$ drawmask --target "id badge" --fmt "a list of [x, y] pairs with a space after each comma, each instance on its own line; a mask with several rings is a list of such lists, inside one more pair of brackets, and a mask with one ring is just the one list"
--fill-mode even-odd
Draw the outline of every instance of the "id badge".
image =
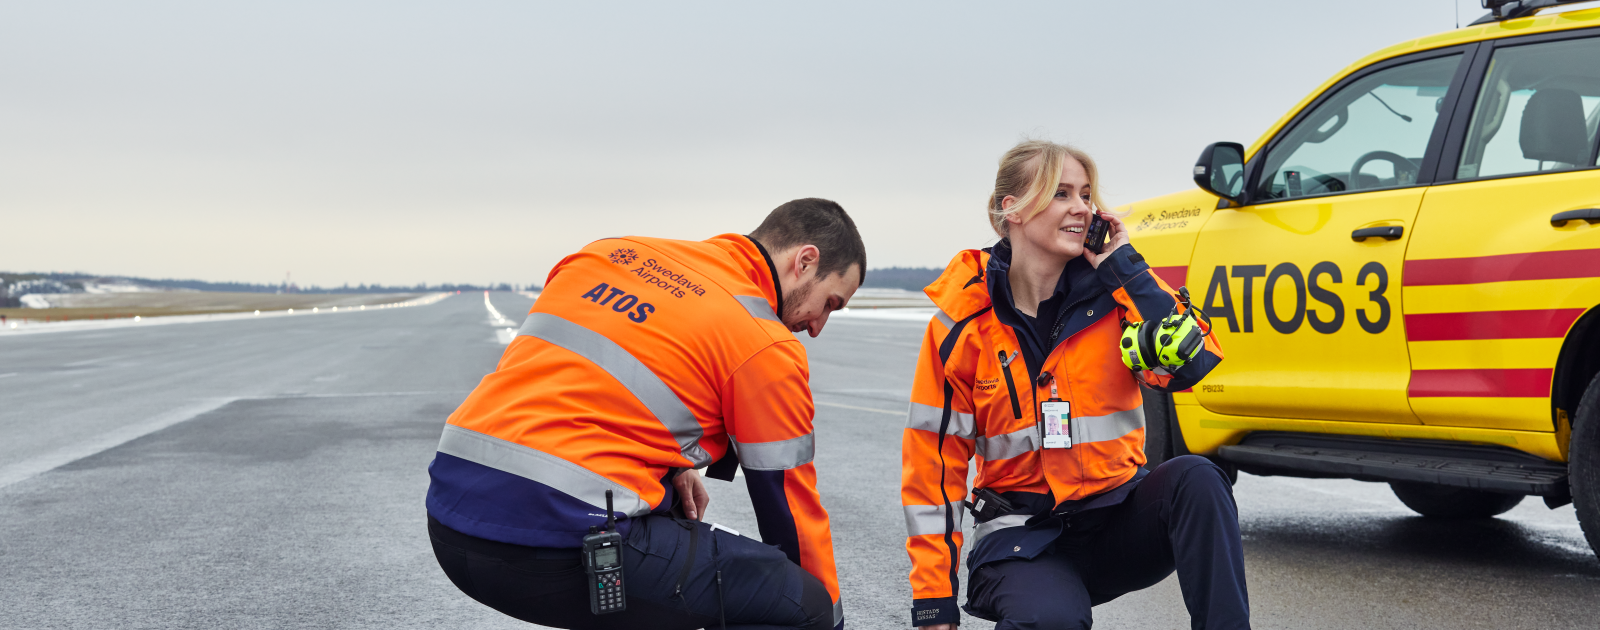
[[1040, 414], [1044, 427], [1043, 448], [1050, 449], [1069, 448], [1073, 446], [1070, 430], [1070, 402], [1062, 401], [1048, 401], [1040, 403]]

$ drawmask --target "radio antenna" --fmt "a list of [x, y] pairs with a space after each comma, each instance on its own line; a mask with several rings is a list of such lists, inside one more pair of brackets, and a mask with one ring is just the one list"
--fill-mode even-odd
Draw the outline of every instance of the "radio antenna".
[[615, 531], [615, 520], [613, 508], [613, 492], [609, 489], [605, 491], [607, 515], [606, 524], [606, 531]]

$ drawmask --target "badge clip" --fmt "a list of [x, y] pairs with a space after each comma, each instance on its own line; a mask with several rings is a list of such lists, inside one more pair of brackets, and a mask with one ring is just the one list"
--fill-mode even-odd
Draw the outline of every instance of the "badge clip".
[[1038, 416], [1041, 427], [1042, 442], [1045, 449], [1059, 449], [1072, 447], [1070, 402], [1060, 400], [1056, 380], [1052, 373], [1045, 371], [1041, 376], [1047, 376], [1050, 386], [1050, 398], [1040, 403]]

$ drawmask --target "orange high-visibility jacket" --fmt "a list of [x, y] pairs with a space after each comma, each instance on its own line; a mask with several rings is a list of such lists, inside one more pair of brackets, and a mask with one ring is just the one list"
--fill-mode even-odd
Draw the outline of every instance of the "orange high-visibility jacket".
[[450, 528], [485, 539], [537, 547], [579, 547], [590, 526], [605, 522], [605, 491], [611, 490], [624, 535], [633, 517], [670, 511], [675, 492], [669, 480], [675, 469], [707, 467], [733, 450], [744, 472], [763, 538], [825, 584], [835, 601], [835, 626], [842, 619], [828, 517], [816, 488], [812, 402], [806, 353], [800, 341], [780, 322], [781, 294], [773, 264], [761, 245], [744, 236], [728, 234], [697, 242], [634, 237], [599, 240], [560, 261], [500, 363], [449, 418], [430, 472], [427, 512]]
[[[1189, 388], [1222, 359], [1221, 349], [1210, 334], [1199, 357], [1174, 372], [1133, 374], [1122, 364], [1118, 348], [1124, 319], [1134, 322], [1164, 318], [1176, 307], [1174, 294], [1128, 245], [1106, 257], [1085, 286], [1072, 288], [1071, 304], [1062, 308], [1058, 339], [1041, 365], [1027, 365], [1016, 332], [998, 318], [991, 300], [991, 282], [1004, 282], [1006, 267], [992, 260], [990, 251], [964, 250], [951, 261], [942, 276], [925, 290], [940, 310], [927, 327], [913, 385], [907, 428], [903, 432], [902, 503], [908, 530], [907, 549], [912, 562], [913, 622], [917, 626], [960, 621], [956, 606], [958, 565], [970, 459], [977, 460], [973, 487], [994, 490], [1017, 506], [1017, 510], [977, 524], [968, 566], [1009, 558], [1034, 557], [1055, 535], [1029, 531], [1024, 522], [1059, 505], [1101, 495], [1135, 478], [1144, 463], [1144, 418], [1139, 381], [1165, 392]], [[1071, 403], [1071, 449], [1042, 449], [1042, 425], [1038, 418], [1039, 403], [1051, 397], [1046, 371], [1054, 378], [1061, 399]]]

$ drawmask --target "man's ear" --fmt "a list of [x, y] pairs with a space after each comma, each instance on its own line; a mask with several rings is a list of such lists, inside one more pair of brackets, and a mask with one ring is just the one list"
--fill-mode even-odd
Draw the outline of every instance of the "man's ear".
[[803, 277], [808, 271], [814, 271], [820, 258], [820, 251], [815, 245], [807, 244], [799, 247], [796, 253], [793, 272], [799, 277]]

